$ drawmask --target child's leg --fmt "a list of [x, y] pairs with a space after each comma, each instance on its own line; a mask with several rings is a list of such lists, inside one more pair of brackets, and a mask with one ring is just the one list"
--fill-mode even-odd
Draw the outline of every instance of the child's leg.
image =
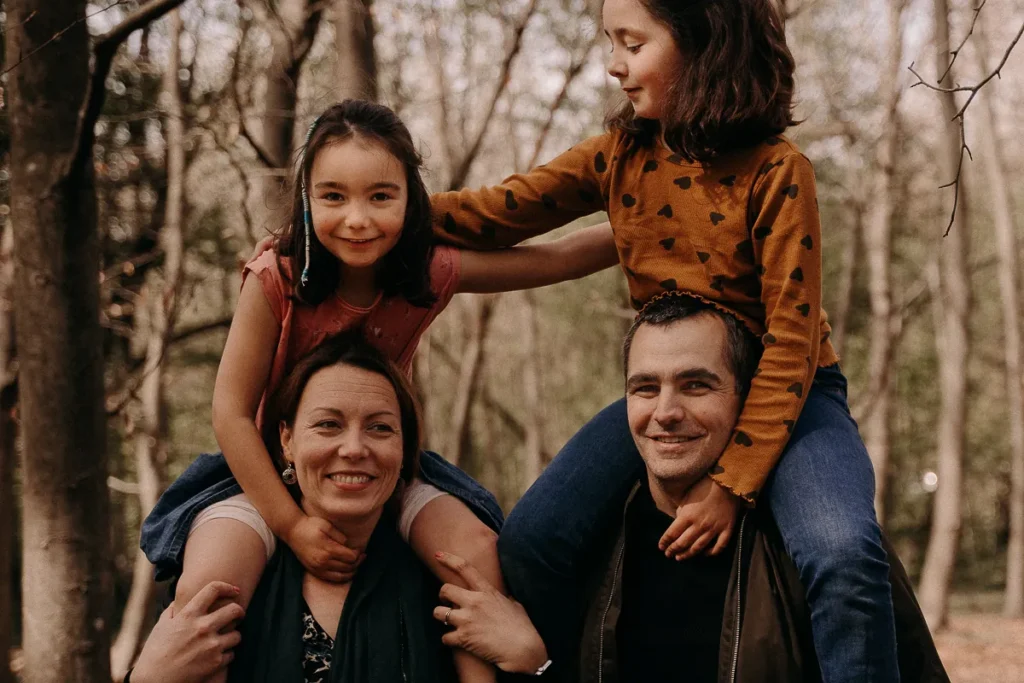
[[[207, 507], [196, 519], [185, 545], [183, 571], [176, 588], [175, 599], [176, 610], [184, 607], [196, 593], [212, 581], [224, 581], [241, 589], [237, 601], [243, 608], [247, 607], [269, 558], [273, 554], [275, 543], [273, 535], [254, 507], [243, 494]], [[222, 683], [227, 680], [227, 669], [208, 679], [208, 683]]]
[[589, 563], [621, 521], [627, 495], [643, 471], [643, 464], [629, 430], [623, 398], [600, 412], [569, 441], [510, 513], [498, 540], [498, 550], [506, 582], [512, 595], [523, 604], [543, 639], [556, 666], [575, 659], [575, 633], [579, 626], [583, 608], [580, 579], [590, 568]]
[[881, 534], [874, 510], [874, 477], [871, 462], [847, 408], [844, 378], [837, 368], [819, 369], [790, 442], [768, 484], [768, 501], [788, 551], [799, 570], [811, 611], [813, 638], [825, 683], [851, 682], [898, 681], [895, 629], [887, 556], [881, 545]]

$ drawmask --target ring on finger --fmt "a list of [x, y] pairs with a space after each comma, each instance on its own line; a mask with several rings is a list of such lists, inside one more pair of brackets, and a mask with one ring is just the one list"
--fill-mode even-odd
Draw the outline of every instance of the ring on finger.
[[449, 622], [449, 618], [453, 610], [453, 608], [448, 608], [443, 620], [443, 623], [445, 627], [449, 627], [450, 626]]

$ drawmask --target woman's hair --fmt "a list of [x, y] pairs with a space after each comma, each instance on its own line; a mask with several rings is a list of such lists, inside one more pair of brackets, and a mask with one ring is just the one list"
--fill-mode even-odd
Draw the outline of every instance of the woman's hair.
[[310, 235], [309, 278], [304, 285], [299, 277], [306, 267], [304, 210], [302, 196], [302, 179], [308, 184], [312, 167], [317, 154], [327, 147], [355, 138], [378, 143], [405, 167], [408, 192], [405, 220], [397, 243], [381, 260], [376, 270], [377, 286], [387, 296], [400, 296], [416, 306], [431, 306], [437, 299], [430, 287], [429, 270], [433, 247], [430, 223], [430, 198], [420, 172], [422, 161], [406, 126], [392, 110], [385, 106], [366, 101], [349, 99], [326, 109], [312, 125], [304, 148], [299, 151], [297, 169], [290, 188], [291, 202], [288, 218], [279, 235], [279, 254], [290, 261], [294, 295], [303, 302], [316, 306], [337, 290], [340, 276], [340, 263], [319, 241], [314, 232]]
[[[651, 15], [669, 28], [682, 57], [682, 67], [668, 93], [663, 121], [665, 141], [672, 150], [690, 160], [705, 161], [728, 151], [752, 146], [796, 124], [792, 117], [794, 60], [786, 44], [783, 23], [771, 0], [639, 0]], [[643, 145], [651, 145], [662, 130], [659, 121], [637, 117], [630, 102], [626, 103], [606, 120], [608, 127], [631, 134]]]
[[322, 369], [339, 365], [354, 367], [378, 374], [387, 379], [394, 389], [399, 406], [403, 448], [403, 460], [399, 478], [406, 483], [410, 483], [418, 470], [421, 430], [418, 406], [408, 381], [400, 369], [366, 341], [361, 331], [351, 330], [329, 337], [296, 364], [266, 405], [263, 417], [262, 434], [263, 440], [279, 471], [286, 467], [280, 440], [280, 422], [293, 426], [301, 398], [310, 379]]

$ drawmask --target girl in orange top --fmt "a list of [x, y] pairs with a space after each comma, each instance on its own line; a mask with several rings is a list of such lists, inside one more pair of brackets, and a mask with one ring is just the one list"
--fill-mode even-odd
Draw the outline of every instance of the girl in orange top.
[[[582, 142], [549, 163], [490, 188], [433, 195], [434, 232], [443, 240], [479, 248], [506, 246], [599, 210], [607, 211], [635, 307], [661, 293], [682, 290], [734, 315], [763, 341], [764, 353], [731, 441], [710, 475], [687, 496], [662, 540], [662, 549], [682, 559], [700, 551], [719, 552], [728, 544], [739, 506], [767, 500], [803, 579], [812, 610], [815, 641], [825, 681], [896, 681], [898, 676], [888, 568], [873, 507], [874, 481], [870, 461], [847, 409], [845, 387], [821, 302], [821, 236], [813, 170], [807, 158], [781, 133], [792, 124], [793, 63], [778, 14], [770, 0], [604, 0], [603, 27], [612, 48], [607, 71], [618, 80], [629, 102], [609, 120], [609, 132]], [[619, 512], [638, 464], [621, 402], [606, 410], [572, 440], [510, 516], [498, 546], [511, 592], [524, 603], [547, 640], [570, 630], [554, 608], [558, 596], [570, 595], [575, 570], [602, 536], [603, 521]]]

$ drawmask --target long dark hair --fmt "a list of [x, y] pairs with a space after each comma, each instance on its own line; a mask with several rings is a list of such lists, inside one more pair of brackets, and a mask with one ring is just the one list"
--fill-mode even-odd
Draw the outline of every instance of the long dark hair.
[[[792, 116], [794, 60], [786, 43], [782, 20], [771, 0], [639, 0], [650, 14], [670, 29], [676, 45], [683, 55], [683, 66], [669, 91], [664, 123], [664, 139], [672, 150], [690, 160], [706, 161], [726, 152], [755, 145], [797, 123]], [[662, 130], [659, 121], [637, 117], [628, 101], [606, 119], [607, 127], [631, 134], [643, 145], [652, 144]]]
[[304, 244], [305, 235], [301, 180], [308, 179], [316, 155], [326, 147], [356, 137], [378, 142], [404, 166], [406, 173], [408, 199], [402, 232], [396, 244], [382, 259], [376, 271], [376, 284], [385, 296], [400, 296], [416, 306], [431, 306], [438, 299], [430, 287], [429, 271], [433, 248], [430, 225], [430, 198], [420, 172], [422, 161], [407, 127], [390, 108], [372, 102], [350, 99], [331, 106], [318, 117], [305, 147], [299, 151], [297, 167], [292, 181], [289, 217], [279, 235], [279, 254], [290, 261], [293, 293], [302, 302], [313, 305], [320, 303], [336, 291], [340, 280], [340, 263], [318, 240], [314, 232], [311, 236], [309, 267], [310, 279], [303, 285], [299, 277], [306, 266]]
[[401, 480], [408, 484], [417, 473], [421, 443], [421, 426], [418, 406], [408, 381], [400, 369], [379, 351], [368, 343], [359, 330], [349, 330], [328, 338], [297, 363], [268, 402], [263, 415], [262, 438], [279, 471], [286, 467], [280, 440], [280, 423], [292, 427], [302, 395], [310, 379], [320, 370], [337, 365], [345, 365], [362, 369], [383, 376], [393, 386], [399, 405], [403, 447], [403, 460], [400, 475]]

